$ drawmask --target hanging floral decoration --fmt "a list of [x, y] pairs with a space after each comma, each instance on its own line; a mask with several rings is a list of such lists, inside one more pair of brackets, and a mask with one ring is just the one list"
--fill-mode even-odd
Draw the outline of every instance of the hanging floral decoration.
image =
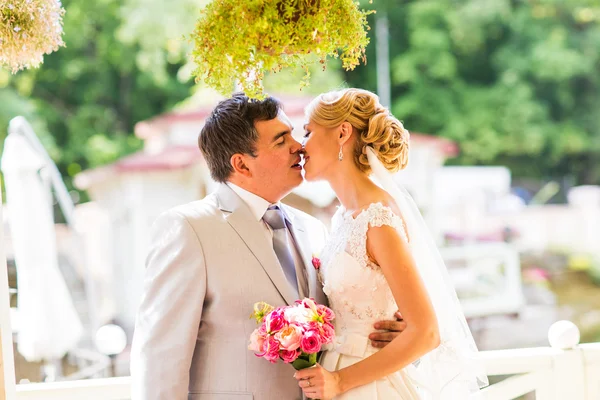
[[63, 30], [62, 23], [62, 18], [65, 12], [59, 0], [0, 0], [0, 65], [8, 67], [13, 73], [26, 68], [37, 68], [43, 61], [43, 55], [50, 53], [65, 45], [62, 39]]
[[266, 71], [278, 72], [285, 68], [302, 67], [306, 73], [299, 86], [306, 86], [311, 78], [307, 67], [319, 61], [324, 69], [327, 56], [341, 58], [343, 69], [353, 70], [361, 61], [365, 62], [365, 48], [369, 42], [367, 15], [374, 11], [362, 10], [355, 0], [214, 0], [202, 10], [191, 39], [195, 45], [191, 56], [197, 67], [193, 73], [197, 81], [203, 81], [223, 94], [230, 94], [236, 84], [250, 96], [260, 98], [264, 96], [262, 82]]

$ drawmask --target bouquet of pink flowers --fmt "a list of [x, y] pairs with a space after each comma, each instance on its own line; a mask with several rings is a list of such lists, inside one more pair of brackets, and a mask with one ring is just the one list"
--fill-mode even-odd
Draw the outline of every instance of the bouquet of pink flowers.
[[321, 350], [322, 346], [333, 342], [335, 337], [334, 328], [331, 322], [335, 317], [333, 311], [324, 305], [316, 304], [313, 299], [298, 300], [294, 305], [275, 308], [267, 303], [261, 302], [255, 304], [252, 316], [260, 325], [251, 335], [248, 349], [255, 352], [256, 356], [264, 358], [272, 363], [276, 363], [278, 359], [282, 359], [285, 363], [291, 363], [296, 370], [307, 368], [316, 364], [317, 354]]

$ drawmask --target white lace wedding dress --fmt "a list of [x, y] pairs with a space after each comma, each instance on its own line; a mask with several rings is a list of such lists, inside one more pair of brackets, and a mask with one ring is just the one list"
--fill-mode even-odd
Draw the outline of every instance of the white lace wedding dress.
[[[341, 369], [358, 362], [380, 350], [371, 346], [368, 335], [374, 331], [374, 323], [379, 320], [394, 319], [394, 314], [398, 309], [392, 293], [380, 268], [368, 258], [366, 249], [367, 231], [369, 227], [377, 227], [387, 225], [394, 227], [408, 242], [402, 219], [389, 208], [379, 203], [374, 203], [355, 217], [340, 207], [333, 217], [331, 235], [321, 254], [322, 266], [319, 273], [324, 286], [324, 291], [336, 316], [335, 321], [336, 341], [332, 350], [325, 352], [321, 360], [321, 365], [326, 369], [332, 371]], [[406, 372], [414, 366], [410, 365], [404, 369], [382, 379], [351, 390], [335, 398], [335, 400], [416, 400], [421, 398], [418, 388]]]

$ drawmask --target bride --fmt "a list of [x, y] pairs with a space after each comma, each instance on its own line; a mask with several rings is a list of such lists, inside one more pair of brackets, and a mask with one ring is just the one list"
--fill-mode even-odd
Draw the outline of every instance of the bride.
[[[477, 350], [444, 265], [416, 207], [407, 192], [393, 182], [391, 173], [405, 168], [408, 162], [409, 134], [400, 121], [381, 106], [376, 95], [361, 89], [347, 89], [319, 95], [306, 109], [308, 122], [305, 126], [305, 179], [310, 180], [328, 180], [342, 205], [333, 216], [331, 236], [321, 255], [320, 276], [335, 315], [336, 343], [333, 349], [325, 353], [317, 367], [296, 372], [299, 385], [308, 398], [346, 400], [436, 399], [459, 400], [466, 399], [488, 383], [485, 374], [473, 357]], [[374, 321], [392, 317], [397, 309], [408, 326], [406, 330], [383, 349], [372, 347], [368, 337]]]

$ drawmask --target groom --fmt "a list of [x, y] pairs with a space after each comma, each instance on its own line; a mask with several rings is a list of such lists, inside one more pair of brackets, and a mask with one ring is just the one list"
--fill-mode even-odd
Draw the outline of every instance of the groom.
[[[301, 146], [291, 135], [292, 127], [279, 102], [270, 97], [262, 101], [250, 100], [241, 92], [217, 104], [199, 135], [199, 145], [214, 180], [221, 183], [217, 190], [202, 200], [177, 207], [162, 214], [154, 224], [152, 245], [147, 260], [144, 294], [137, 318], [131, 356], [132, 400], [293, 400], [302, 398], [292, 367], [281, 363], [271, 364], [253, 355], [247, 348], [249, 337], [257, 324], [249, 318], [254, 302], [264, 301], [275, 306], [293, 303], [297, 299], [310, 296], [320, 303], [327, 303], [311, 259], [323, 248], [327, 233], [324, 226], [313, 217], [280, 203], [281, 199], [302, 182], [300, 160]], [[381, 347], [398, 335], [405, 325], [397, 321], [382, 321], [378, 328], [388, 332], [374, 333], [374, 344]]]

